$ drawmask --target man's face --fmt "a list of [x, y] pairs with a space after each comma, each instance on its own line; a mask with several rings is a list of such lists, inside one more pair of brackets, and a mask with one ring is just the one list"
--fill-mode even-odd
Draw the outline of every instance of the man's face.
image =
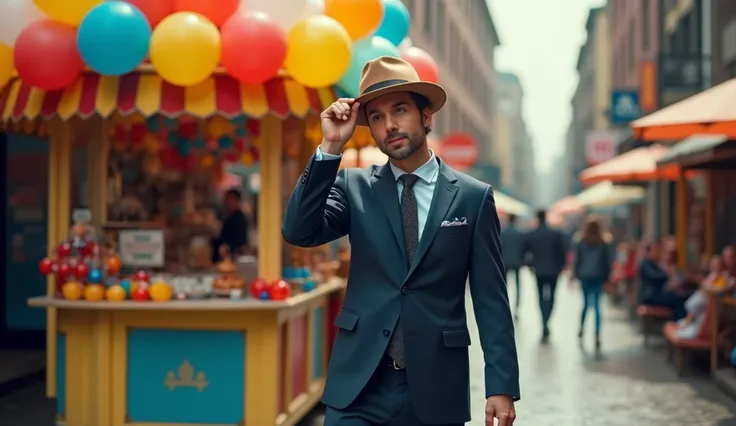
[[390, 158], [396, 160], [403, 160], [408, 158], [424, 144], [426, 144], [426, 134], [425, 127], [431, 124], [431, 112], [427, 109], [419, 111], [414, 101], [408, 92], [394, 92], [379, 97], [367, 103], [365, 111], [371, 133], [379, 149]]
[[230, 194], [228, 196], [227, 194], [225, 201], [225, 205], [228, 211], [235, 211], [239, 209], [240, 207], [240, 203], [238, 197]]

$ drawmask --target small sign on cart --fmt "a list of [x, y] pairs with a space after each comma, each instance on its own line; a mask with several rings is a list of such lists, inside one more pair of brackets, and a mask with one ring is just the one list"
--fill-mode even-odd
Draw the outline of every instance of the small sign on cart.
[[143, 267], [164, 267], [164, 251], [165, 243], [163, 230], [123, 230], [119, 231], [119, 252], [122, 263], [126, 266]]

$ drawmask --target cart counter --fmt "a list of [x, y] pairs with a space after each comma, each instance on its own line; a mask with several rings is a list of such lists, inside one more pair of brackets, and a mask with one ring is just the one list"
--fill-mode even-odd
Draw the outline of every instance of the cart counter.
[[284, 301], [230, 300], [174, 301], [166, 303], [144, 302], [99, 302], [69, 301], [46, 297], [29, 299], [30, 306], [57, 310], [58, 328], [56, 366], [48, 366], [57, 372], [57, 415], [59, 422], [71, 426], [161, 426], [177, 424], [206, 425], [291, 426], [298, 422], [319, 400], [323, 389], [329, 350], [333, 334], [331, 323], [341, 302], [343, 280], [332, 280], [313, 291], [295, 296]]

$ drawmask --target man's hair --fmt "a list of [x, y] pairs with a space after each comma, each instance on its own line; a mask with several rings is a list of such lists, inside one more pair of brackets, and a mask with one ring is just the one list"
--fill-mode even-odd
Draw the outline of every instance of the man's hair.
[[545, 224], [546, 222], [546, 211], [543, 209], [541, 209], [537, 211], [536, 216], [539, 223], [540, 224]]
[[230, 197], [234, 197], [234, 198], [239, 201], [242, 199], [241, 192], [237, 189], [233, 188], [226, 190], [225, 196], [226, 198]]
[[[411, 98], [415, 104], [421, 115], [425, 108], [431, 108], [431, 104], [426, 96], [413, 92], [408, 92]], [[425, 134], [428, 135], [431, 131], [431, 126], [425, 124]]]
[[509, 214], [508, 216], [508, 220], [509, 224], [514, 224], [516, 222], [517, 216], [514, 214]]

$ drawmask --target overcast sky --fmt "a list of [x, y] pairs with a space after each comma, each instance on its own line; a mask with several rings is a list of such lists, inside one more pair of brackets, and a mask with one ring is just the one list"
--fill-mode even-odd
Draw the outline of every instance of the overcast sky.
[[563, 150], [565, 136], [571, 115], [570, 100], [577, 82], [576, 64], [579, 48], [585, 38], [585, 22], [590, 8], [604, 4], [603, 0], [487, 0], [502, 44], [496, 54], [496, 67], [500, 70], [515, 72], [520, 78], [525, 91], [524, 117], [535, 143], [537, 168], [544, 171], [550, 167], [555, 156]]

